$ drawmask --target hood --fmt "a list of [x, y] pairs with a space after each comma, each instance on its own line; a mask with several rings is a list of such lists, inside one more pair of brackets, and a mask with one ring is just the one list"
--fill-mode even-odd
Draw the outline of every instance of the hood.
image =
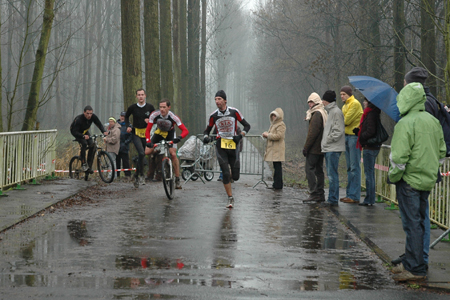
[[313, 92], [308, 98], [307, 102], [310, 102], [311, 101], [316, 104], [321, 104], [322, 102], [322, 101], [320, 97], [317, 93]]
[[117, 121], [115, 124], [114, 122], [114, 124], [110, 129], [108, 126], [108, 130], [110, 130], [114, 128], [119, 128], [120, 130], [121, 126]]
[[399, 109], [401, 117], [412, 111], [416, 111], [425, 110], [426, 95], [422, 84], [417, 82], [412, 82], [414, 83], [407, 84], [400, 92], [397, 97], [397, 105]]
[[[284, 113], [282, 109], [280, 108], [276, 108], [275, 110], [270, 113], [269, 117], [271, 124], [278, 122], [283, 121], [284, 117]], [[276, 116], [276, 119], [272, 122], [271, 116], [274, 115]]]

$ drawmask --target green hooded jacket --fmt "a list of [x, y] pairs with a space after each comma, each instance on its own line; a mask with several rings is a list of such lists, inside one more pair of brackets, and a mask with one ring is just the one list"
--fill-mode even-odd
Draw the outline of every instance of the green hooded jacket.
[[391, 145], [391, 165], [389, 171], [389, 180], [394, 183], [402, 179], [414, 189], [422, 191], [430, 191], [435, 185], [440, 164], [445, 157], [446, 151], [442, 128], [438, 120], [425, 111], [425, 106], [426, 96], [423, 87], [420, 83], [415, 82], [407, 85], [402, 89], [397, 97], [397, 105], [402, 117], [395, 127]]

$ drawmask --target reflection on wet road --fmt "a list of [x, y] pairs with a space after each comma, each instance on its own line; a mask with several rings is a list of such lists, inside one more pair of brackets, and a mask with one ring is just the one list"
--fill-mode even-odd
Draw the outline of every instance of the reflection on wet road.
[[13, 295], [19, 291], [23, 297], [54, 299], [62, 299], [68, 296], [78, 299], [138, 299], [161, 298], [202, 299], [241, 298], [297, 298], [306, 291], [327, 292], [342, 290], [389, 290], [393, 293], [404, 292], [400, 286], [394, 284], [391, 277], [373, 253], [338, 222], [328, 210], [311, 205], [302, 204], [300, 200], [306, 197], [301, 190], [286, 189], [280, 193], [259, 189], [255, 190], [242, 184], [236, 188], [236, 209], [224, 209], [225, 199], [222, 185], [214, 182], [204, 185], [200, 182], [186, 185], [173, 201], [168, 201], [159, 183], [147, 185], [136, 191], [128, 185], [119, 183], [109, 186], [97, 197], [100, 201], [85, 207], [75, 207], [30, 220], [5, 233], [0, 244], [0, 295]]

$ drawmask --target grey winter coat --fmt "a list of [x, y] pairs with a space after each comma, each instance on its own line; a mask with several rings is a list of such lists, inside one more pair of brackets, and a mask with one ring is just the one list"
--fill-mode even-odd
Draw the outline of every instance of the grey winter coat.
[[337, 106], [336, 102], [332, 102], [326, 106], [325, 105], [325, 109], [328, 113], [328, 118], [326, 123], [324, 129], [321, 145], [322, 152], [345, 152], [345, 128], [344, 117], [342, 112]]
[[120, 132], [121, 125], [116, 122], [112, 128], [108, 128], [109, 134], [106, 136], [105, 141], [106, 151], [115, 153], [116, 155], [119, 153], [120, 145], [120, 138], [121, 130]]

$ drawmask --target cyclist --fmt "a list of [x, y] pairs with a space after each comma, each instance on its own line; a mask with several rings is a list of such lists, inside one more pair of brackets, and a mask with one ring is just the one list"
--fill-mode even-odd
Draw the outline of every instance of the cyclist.
[[[146, 140], [146, 130], [150, 115], [156, 110], [153, 105], [149, 103], [146, 103], [146, 97], [145, 90], [141, 88], [136, 91], [136, 97], [138, 102], [128, 107], [125, 117], [125, 123], [127, 127], [127, 132], [132, 134], [132, 139], [136, 149], [138, 153], [138, 161], [136, 169], [134, 184], [135, 187], [138, 188], [139, 184], [144, 185], [145, 181], [143, 169], [144, 169], [144, 163]], [[133, 118], [133, 123], [131, 127], [129, 119], [132, 114]]]
[[[84, 109], [83, 114], [78, 115], [73, 121], [70, 127], [70, 133], [74, 136], [76, 140], [81, 146], [80, 154], [82, 162], [82, 171], [86, 172], [87, 171], [92, 174], [92, 165], [95, 153], [95, 149], [93, 149], [94, 143], [90, 136], [89, 130], [92, 123], [94, 123], [104, 135], [108, 135], [108, 132], [107, 132], [97, 116], [93, 112], [93, 108], [88, 104]], [[86, 149], [89, 148], [88, 155], [87, 164], [86, 161]]]
[[[170, 101], [167, 99], [162, 99], [159, 104], [159, 111], [152, 112], [147, 126], [146, 135], [147, 148], [145, 150], [145, 154], [148, 155], [152, 154], [154, 150], [153, 145], [163, 140], [172, 141], [176, 144], [189, 134], [189, 131], [181, 121], [180, 118], [170, 111], [171, 105]], [[182, 189], [180, 182], [179, 175], [180, 177], [179, 162], [176, 153], [176, 148], [171, 148], [169, 149], [174, 168], [175, 176], [175, 189]], [[175, 125], [182, 130], [180, 137], [175, 137]], [[150, 138], [150, 134], [153, 124], [157, 124], [157, 128]]]
[[[217, 109], [210, 115], [208, 125], [204, 132], [204, 143], [208, 143], [210, 140], [209, 135], [213, 127], [216, 126], [217, 130], [217, 135], [216, 152], [218, 161], [223, 174], [223, 184], [228, 196], [227, 208], [233, 208], [234, 204], [234, 199], [232, 195], [231, 178], [236, 182], [240, 176], [240, 170], [239, 147], [236, 146], [250, 129], [250, 125], [244, 118], [238, 109], [227, 106], [226, 94], [223, 90], [219, 90], [215, 96], [215, 101]], [[238, 120], [244, 127], [240, 134], [237, 133], [238, 123]], [[230, 166], [231, 168], [231, 175], [230, 172]]]

